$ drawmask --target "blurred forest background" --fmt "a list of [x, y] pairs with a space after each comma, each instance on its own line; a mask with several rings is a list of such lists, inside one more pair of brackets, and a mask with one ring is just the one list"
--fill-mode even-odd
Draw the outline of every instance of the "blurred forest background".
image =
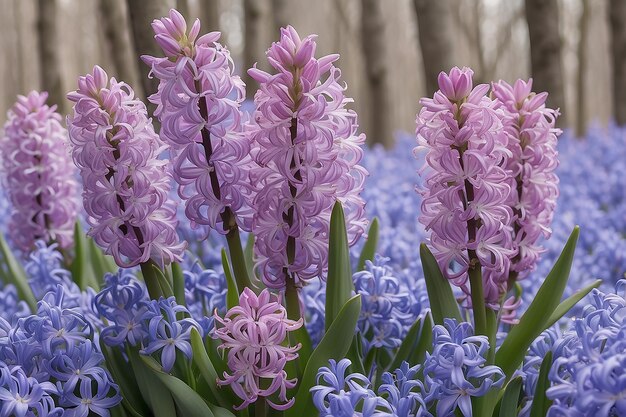
[[433, 94], [437, 73], [454, 65], [472, 67], [478, 81], [535, 77], [535, 90], [549, 90], [551, 106], [560, 107], [563, 114], [561, 125], [582, 133], [591, 122], [605, 125], [612, 120], [626, 124], [626, 0], [0, 0], [0, 114], [4, 115], [18, 94], [24, 94], [33, 89], [45, 89], [51, 92], [50, 101], [58, 104], [63, 113], [70, 109], [64, 97], [66, 92], [75, 89], [77, 77], [99, 64], [112, 75], [129, 83], [141, 97], [155, 90], [155, 84], [145, 77], [148, 67], [138, 60], [138, 55], [156, 49], [149, 23], [154, 18], [164, 16], [171, 7], [176, 7], [188, 18], [201, 18], [203, 32], [221, 30], [223, 43], [231, 50], [238, 71], [249, 85], [248, 98], [253, 98], [254, 87], [243, 70], [258, 61], [260, 67], [267, 68], [264, 52], [278, 37], [280, 27], [290, 23], [303, 35], [318, 33], [318, 54], [341, 53], [339, 66], [363, 128], [370, 142], [392, 143], [394, 131], [412, 131], [420, 97]]

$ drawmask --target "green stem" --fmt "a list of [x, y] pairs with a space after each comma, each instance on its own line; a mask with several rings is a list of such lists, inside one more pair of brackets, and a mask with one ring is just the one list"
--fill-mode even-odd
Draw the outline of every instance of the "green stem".
[[297, 288], [293, 279], [289, 277], [286, 281], [285, 298], [286, 307], [288, 319], [293, 320], [298, 320], [302, 317], [300, 309], [299, 294], [298, 288]]
[[239, 294], [241, 294], [245, 287], [252, 288], [251, 280], [248, 274], [248, 269], [246, 265], [245, 255], [243, 249], [239, 233], [239, 229], [236, 225], [230, 228], [226, 236], [233, 271]]
[[267, 413], [267, 409], [266, 402], [264, 397], [259, 397], [255, 404], [255, 417], [266, 417]]
[[152, 260], [148, 260], [148, 261], [140, 264], [141, 269], [142, 273], [149, 295], [151, 299], [157, 300], [164, 295], [160, 285], [158, 281], [158, 278], [153, 268], [157, 266]]
[[487, 331], [487, 335], [489, 339], [489, 344], [490, 346], [488, 354], [488, 364], [492, 364], [495, 362], [496, 344], [496, 337], [498, 326], [497, 313], [493, 310], [491, 308], [487, 308], [486, 311]]
[[483, 288], [482, 275], [480, 264], [479, 263], [474, 265], [470, 265], [469, 274], [471, 293], [472, 307], [474, 314], [474, 319], [475, 335], [487, 335], [487, 326], [486, 311]]

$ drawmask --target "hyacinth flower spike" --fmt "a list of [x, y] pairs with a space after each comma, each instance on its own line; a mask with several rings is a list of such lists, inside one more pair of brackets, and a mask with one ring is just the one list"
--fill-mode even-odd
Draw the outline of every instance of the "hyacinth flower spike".
[[180, 261], [186, 245], [180, 242], [176, 230], [175, 207], [167, 198], [169, 190], [169, 176], [166, 169], [166, 161], [157, 158], [166, 148], [155, 133], [144, 104], [135, 98], [131, 87], [108, 76], [102, 68], [96, 66], [90, 74], [80, 77], [78, 90], [68, 94], [68, 98], [75, 103], [73, 115], [67, 118], [74, 162], [79, 167], [84, 186], [83, 199], [90, 226], [89, 234], [108, 254], [112, 255], [120, 268], [140, 265], [151, 297], [155, 299], [162, 295], [155, 269], [170, 263]]
[[301, 348], [300, 344], [293, 346], [286, 345], [289, 333], [295, 331], [303, 325], [303, 319], [296, 321], [288, 319], [286, 310], [280, 303], [277, 297], [265, 289], [258, 296], [246, 287], [240, 296], [238, 305], [230, 308], [223, 319], [215, 312], [216, 327], [213, 336], [223, 341], [219, 348], [226, 352], [229, 372], [224, 372], [223, 379], [218, 380], [219, 385], [230, 385], [236, 395], [242, 399], [243, 403], [233, 408], [240, 411], [256, 401], [256, 407], [264, 410], [265, 403], [275, 410], [285, 410], [293, 405], [294, 399], [287, 399], [287, 390], [296, 387], [296, 379], [288, 379], [285, 365], [298, 357], [297, 351]]
[[293, 27], [281, 28], [280, 40], [274, 43], [267, 52], [267, 59], [276, 74], [269, 74], [254, 67], [247, 72], [261, 85], [255, 96], [256, 110], [249, 131], [255, 153], [256, 167], [250, 175], [254, 183], [259, 185], [254, 201], [253, 231], [255, 235], [255, 252], [258, 267], [265, 285], [285, 292], [289, 318], [296, 320], [300, 317], [298, 290], [312, 278], [325, 278], [328, 266], [328, 250], [330, 217], [334, 203], [340, 201], [345, 211], [349, 245], [354, 244], [362, 234], [367, 223], [364, 214], [364, 202], [360, 196], [367, 171], [359, 165], [365, 136], [356, 132], [358, 127], [356, 114], [344, 106], [351, 100], [344, 95], [345, 86], [339, 83], [340, 72], [333, 64], [338, 58], [338, 54], [315, 58], [316, 43], [314, 35], [301, 39]]
[[6, 188], [13, 207], [10, 226], [11, 239], [22, 251], [30, 251], [34, 246], [36, 241], [41, 239], [49, 243], [56, 241], [61, 249], [68, 248], [73, 242], [72, 232], [78, 213], [78, 184], [75, 178], [76, 170], [72, 164], [66, 130], [61, 124], [61, 115], [56, 112], [56, 106], [47, 106], [46, 101], [48, 96], [46, 92], [31, 91], [27, 96], [19, 96], [17, 101], [7, 114], [7, 121], [4, 126], [4, 135], [0, 138], [2, 182]]
[[418, 150], [425, 150], [427, 167], [422, 173], [425, 183], [423, 194], [422, 210], [419, 219], [431, 232], [430, 245], [444, 275], [471, 297], [477, 334], [487, 334], [487, 322], [485, 302], [499, 303], [500, 292], [492, 290], [491, 282], [484, 285], [483, 274], [492, 271], [509, 271], [510, 258], [514, 253], [509, 230], [512, 213], [506, 203], [510, 199], [511, 188], [507, 180], [509, 176], [502, 166], [511, 152], [507, 149], [508, 137], [494, 108], [494, 101], [487, 97], [488, 85], [473, 86], [472, 79], [473, 72], [467, 68], [460, 69], [455, 67], [447, 74], [442, 72], [439, 76], [439, 89], [432, 99], [426, 98], [421, 100], [423, 107], [417, 119]]
[[208, 227], [226, 236], [239, 293], [251, 285], [239, 234], [239, 228], [250, 232], [251, 210], [249, 205], [252, 189], [249, 179], [250, 146], [242, 131], [242, 117], [239, 107], [244, 98], [244, 85], [239, 76], [234, 75], [233, 63], [228, 50], [219, 44], [220, 32], [212, 32], [199, 37], [200, 22], [196, 19], [188, 32], [186, 20], [178, 11], [171, 9], [168, 17], [155, 20], [152, 24], [156, 40], [166, 57], [142, 56], [143, 60], [151, 67], [151, 73], [160, 80], [158, 92], [150, 96], [149, 100], [158, 106], [155, 113], [162, 125], [160, 136], [171, 148], [174, 178], [178, 184], [178, 193], [185, 202], [185, 213], [195, 227]]

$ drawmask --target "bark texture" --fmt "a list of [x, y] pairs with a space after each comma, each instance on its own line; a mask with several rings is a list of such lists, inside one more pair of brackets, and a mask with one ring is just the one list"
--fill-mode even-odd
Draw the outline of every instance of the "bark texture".
[[418, 26], [418, 34], [420, 46], [422, 54], [422, 60], [426, 85], [427, 95], [431, 97], [438, 88], [437, 80], [438, 74], [442, 71], [449, 71], [453, 65], [453, 42], [452, 35], [454, 32], [449, 0], [413, 0], [414, 10], [417, 18]]
[[122, 80], [131, 86], [138, 97], [145, 98], [137, 64], [126, 3], [124, 0], [99, 0], [100, 13], [105, 33], [106, 45], [110, 50], [110, 55], [113, 61], [115, 69], [115, 74], [109, 74], [115, 76], [118, 80]]
[[367, 125], [368, 143], [382, 143], [390, 147], [393, 141], [390, 123], [390, 102], [388, 81], [389, 67], [389, 60], [386, 55], [385, 36], [385, 21], [383, 15], [383, 3], [378, 0], [361, 0], [361, 38], [366, 72], [367, 78], [368, 100], [370, 119]]
[[612, 64], [613, 74], [612, 78], [613, 102], [613, 109], [616, 123], [619, 125], [626, 125], [626, 1], [622, 0], [610, 0], [609, 9], [609, 14], [611, 38]]
[[561, 55], [561, 42], [559, 28], [559, 13], [557, 0], [525, 0], [525, 12], [529, 32], [531, 56], [531, 73], [534, 81], [533, 86], [534, 91], [539, 92], [545, 91], [549, 93], [547, 105], [554, 108], [560, 108], [561, 114], [556, 123], [561, 126], [567, 125], [567, 116], [565, 108], [563, 65]]
[[[160, 57], [163, 53], [153, 38], [154, 34], [151, 27], [151, 22], [155, 19], [167, 16], [170, 9], [176, 6], [176, 0], [127, 0], [128, 9], [131, 23], [136, 53], [136, 61], [142, 80], [145, 95], [148, 96], [157, 91], [159, 81], [154, 77], [150, 79], [148, 75], [150, 68], [141, 60], [140, 56], [146, 54]], [[150, 105], [151, 114], [155, 107]]]
[[38, 0], [38, 11], [37, 26], [39, 55], [39, 59], [41, 71], [41, 88], [49, 93], [48, 104], [57, 104], [59, 112], [64, 113], [66, 102], [61, 75], [61, 63], [59, 53], [59, 40], [57, 22], [57, 0]]

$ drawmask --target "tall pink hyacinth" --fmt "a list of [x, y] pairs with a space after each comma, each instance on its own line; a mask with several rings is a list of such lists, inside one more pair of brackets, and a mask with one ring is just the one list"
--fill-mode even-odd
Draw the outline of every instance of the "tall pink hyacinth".
[[[217, 381], [221, 385], [230, 385], [236, 395], [242, 399], [243, 403], [234, 408], [239, 411], [263, 397], [272, 408], [278, 410], [285, 410], [293, 405], [294, 399], [287, 399], [287, 390], [296, 386], [296, 379], [289, 379], [284, 368], [287, 362], [296, 359], [300, 344], [291, 347], [284, 344], [288, 334], [302, 326], [303, 320], [294, 321], [288, 319], [286, 310], [280, 303], [277, 297], [265, 289], [258, 296], [247, 287], [239, 297], [239, 305], [230, 309], [223, 319], [215, 312], [214, 318], [218, 324], [214, 332], [215, 337], [221, 339], [222, 343], [218, 348], [226, 351], [230, 373], [224, 371], [224, 378]], [[277, 395], [280, 404], [269, 397]]]
[[508, 160], [507, 168], [511, 173], [511, 186], [513, 190], [509, 204], [513, 209], [513, 246], [517, 254], [512, 260], [510, 281], [525, 278], [535, 267], [543, 250], [538, 242], [542, 238], [548, 238], [552, 232], [550, 228], [559, 193], [558, 188], [559, 180], [555, 172], [558, 165], [557, 136], [562, 132], [554, 126], [559, 112], [546, 107], [547, 93], [536, 94], [532, 92], [532, 79], [528, 81], [518, 80], [512, 86], [503, 81], [493, 84], [492, 89], [498, 107], [504, 112], [503, 123], [509, 135], [509, 148], [513, 154]]
[[340, 71], [333, 64], [339, 55], [330, 55], [315, 59], [316, 44], [314, 35], [301, 39], [291, 26], [281, 29], [281, 38], [267, 50], [267, 58], [276, 73], [272, 75], [256, 68], [250, 69], [249, 73], [261, 86], [255, 97], [256, 110], [249, 134], [253, 141], [255, 159], [258, 166], [251, 174], [252, 181], [259, 186], [253, 204], [254, 209], [253, 230], [256, 238], [255, 251], [264, 282], [268, 287], [284, 289], [289, 281], [298, 288], [307, 279], [325, 276], [328, 256], [329, 222], [333, 204], [339, 200], [344, 207], [350, 244], [355, 243], [366, 227], [363, 200], [359, 197], [367, 171], [359, 165], [365, 136], [357, 133], [357, 115], [345, 105], [353, 100], [345, 97], [345, 87], [339, 83]]
[[49, 106], [45, 103], [49, 94], [45, 92], [32, 91], [26, 96], [18, 96], [18, 100], [8, 112], [0, 147], [3, 181], [14, 209], [11, 216], [10, 235], [14, 243], [23, 250], [27, 251], [32, 248], [36, 240], [55, 241], [64, 249], [73, 243], [73, 229], [78, 213], [78, 184], [75, 177], [76, 171], [71, 161], [68, 145], [67, 131], [60, 123], [61, 117], [56, 111], [56, 106]]
[[421, 100], [422, 108], [417, 119], [418, 150], [426, 151], [426, 166], [421, 174], [424, 181], [422, 209], [419, 220], [430, 232], [430, 246], [445, 276], [462, 289], [468, 295], [472, 294], [468, 280], [473, 271], [483, 271], [482, 282], [472, 282], [472, 286], [482, 284], [485, 301], [493, 308], [499, 307], [501, 295], [507, 291], [506, 279], [494, 279], [503, 276], [508, 277], [511, 259], [516, 254], [512, 240], [512, 225], [513, 213], [508, 204], [512, 190], [509, 180], [510, 176], [505, 167], [512, 153], [507, 148], [509, 140], [495, 102], [486, 96], [490, 86], [485, 84], [473, 87], [472, 77], [473, 73], [468, 67], [461, 69], [454, 67], [449, 74], [441, 73], [439, 77], [440, 90], [435, 93], [434, 97]]
[[158, 106], [155, 113], [162, 125], [160, 136], [172, 149], [173, 175], [179, 186], [179, 194], [186, 203], [185, 213], [194, 226], [207, 226], [224, 234], [236, 232], [237, 226], [250, 231], [251, 212], [248, 203], [252, 189], [249, 182], [248, 167], [251, 161], [249, 144], [242, 132], [240, 105], [244, 98], [245, 89], [240, 77], [233, 74], [233, 62], [227, 49], [219, 44], [220, 32], [212, 32], [198, 38], [201, 23], [196, 19], [188, 32], [185, 18], [177, 11], [172, 9], [167, 17], [152, 22], [156, 41], [163, 51], [166, 57], [142, 56], [143, 60], [152, 68], [151, 74], [160, 80], [158, 91], [148, 99]]
[[92, 73], [79, 78], [77, 90], [68, 94], [68, 98], [74, 103], [73, 114], [67, 118], [74, 162], [79, 167], [83, 182], [83, 200], [91, 228], [89, 234], [106, 252], [114, 257], [118, 265], [125, 267], [133, 266], [151, 260], [160, 265], [180, 260], [186, 244], [180, 242], [176, 232], [175, 206], [167, 199], [170, 177], [166, 169], [166, 161], [157, 158], [166, 148], [154, 131], [145, 106], [141, 101], [135, 98], [131, 87], [108, 76], [102, 68], [95, 66]]

